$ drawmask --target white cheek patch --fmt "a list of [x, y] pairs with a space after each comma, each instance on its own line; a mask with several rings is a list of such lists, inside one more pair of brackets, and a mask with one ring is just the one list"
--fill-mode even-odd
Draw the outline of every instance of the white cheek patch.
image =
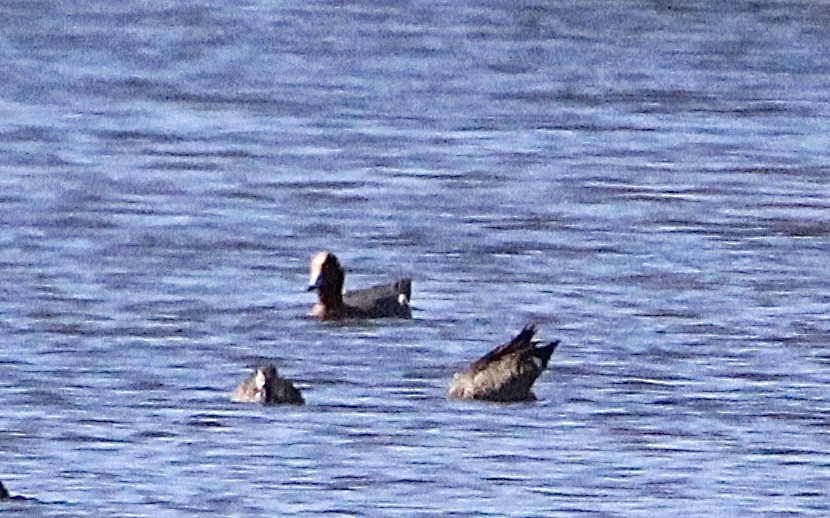
[[407, 296], [404, 294], [399, 294], [398, 299], [398, 304], [402, 306], [408, 306], [409, 302]]

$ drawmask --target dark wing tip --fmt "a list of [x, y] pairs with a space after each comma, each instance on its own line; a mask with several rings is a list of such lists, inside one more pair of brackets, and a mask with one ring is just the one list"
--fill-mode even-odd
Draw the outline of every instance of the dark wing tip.
[[532, 339], [536, 331], [535, 325], [527, 324], [519, 334], [508, 342], [497, 347], [485, 355], [477, 361], [471, 367], [473, 371], [477, 371], [483, 369], [489, 364], [517, 351], [522, 351], [532, 347]]

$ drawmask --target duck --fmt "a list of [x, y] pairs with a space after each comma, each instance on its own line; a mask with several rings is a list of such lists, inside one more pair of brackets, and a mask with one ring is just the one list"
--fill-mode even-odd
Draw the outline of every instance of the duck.
[[533, 324], [525, 326], [519, 334], [510, 341], [497, 347], [472, 364], [464, 371], [454, 374], [447, 395], [448, 399], [471, 400], [478, 400], [507, 403], [512, 402], [534, 402], [537, 398], [531, 389], [534, 383], [546, 368], [553, 353], [559, 344], [558, 340], [538, 347], [539, 341], [533, 340], [536, 330]]
[[1, 481], [0, 482], [0, 502], [5, 501], [24, 501], [29, 499], [22, 496], [17, 495], [11, 496]]
[[234, 402], [272, 404], [281, 404], [304, 405], [305, 401], [301, 393], [290, 381], [280, 377], [276, 368], [271, 362], [257, 368], [249, 378], [240, 383], [232, 393], [230, 398]]
[[318, 300], [309, 313], [310, 317], [326, 320], [336, 320], [358, 318], [411, 318], [410, 298], [411, 294], [411, 278], [402, 278], [392, 283], [359, 290], [344, 292], [343, 288], [345, 277], [344, 270], [335, 254], [328, 251], [321, 251], [312, 256], [310, 270], [309, 292], [316, 291]]

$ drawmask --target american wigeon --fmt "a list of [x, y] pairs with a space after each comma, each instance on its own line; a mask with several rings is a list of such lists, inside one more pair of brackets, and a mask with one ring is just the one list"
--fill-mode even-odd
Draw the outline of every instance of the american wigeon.
[[533, 384], [547, 366], [550, 358], [560, 341], [552, 342], [546, 345], [537, 347], [538, 341], [532, 340], [536, 330], [533, 325], [528, 325], [512, 340], [492, 350], [464, 371], [454, 375], [449, 388], [448, 397], [452, 399], [470, 399], [503, 402], [535, 401], [536, 397], [531, 390]]
[[279, 376], [276, 367], [272, 364], [267, 364], [257, 368], [252, 375], [238, 386], [231, 395], [231, 400], [235, 402], [271, 404], [285, 404], [304, 405], [304, 400], [299, 390], [295, 388], [291, 382]]
[[344, 293], [343, 289], [345, 273], [334, 253], [324, 251], [316, 254], [312, 257], [310, 269], [310, 280], [308, 291], [317, 291], [318, 301], [312, 308], [309, 315], [324, 320], [334, 320], [346, 318], [373, 318], [388, 317], [411, 318], [411, 309], [409, 304], [411, 293], [411, 279], [407, 278], [401, 279], [393, 283]]

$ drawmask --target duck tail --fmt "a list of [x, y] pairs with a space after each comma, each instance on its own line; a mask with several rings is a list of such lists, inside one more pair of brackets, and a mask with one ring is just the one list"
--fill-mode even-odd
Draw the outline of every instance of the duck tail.
[[532, 339], [536, 332], [536, 325], [533, 323], [527, 323], [524, 327], [520, 333], [514, 338], [512, 342], [525, 344], [529, 345]]

